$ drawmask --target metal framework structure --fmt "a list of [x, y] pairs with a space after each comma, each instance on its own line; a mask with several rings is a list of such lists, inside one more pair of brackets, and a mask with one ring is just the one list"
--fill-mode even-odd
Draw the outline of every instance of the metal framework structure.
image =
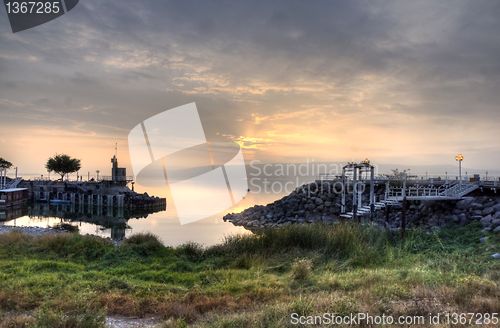
[[374, 167], [367, 158], [363, 162], [357, 163], [351, 162], [344, 166], [342, 172], [342, 189], [341, 210], [341, 214], [346, 214], [347, 212], [346, 194], [351, 180], [352, 182], [352, 217], [356, 219], [359, 209], [363, 207], [363, 194], [365, 183], [369, 180], [370, 187], [369, 204], [371, 217], [373, 218], [375, 207], [375, 184]]

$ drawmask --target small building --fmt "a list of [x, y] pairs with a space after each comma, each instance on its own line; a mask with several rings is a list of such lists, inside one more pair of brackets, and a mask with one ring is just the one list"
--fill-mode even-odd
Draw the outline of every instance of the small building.
[[13, 206], [25, 204], [29, 199], [29, 192], [27, 188], [13, 188], [9, 189], [4, 189], [0, 190], [0, 208], [12, 207]]
[[122, 185], [126, 185], [127, 183], [126, 168], [122, 168], [118, 167], [118, 161], [116, 155], [111, 159], [112, 165], [112, 172], [111, 181], [116, 184]]

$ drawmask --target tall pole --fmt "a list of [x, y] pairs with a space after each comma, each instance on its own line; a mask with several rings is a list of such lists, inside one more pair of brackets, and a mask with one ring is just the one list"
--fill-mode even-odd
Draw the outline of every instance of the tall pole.
[[345, 167], [343, 167], [342, 172], [342, 184], [341, 203], [341, 212], [342, 214], [346, 213], [346, 190], [347, 186], [346, 179], [345, 171]]
[[357, 171], [357, 166], [354, 166], [353, 177], [353, 199], [352, 203], [353, 213], [353, 219], [356, 219], [357, 213]]
[[375, 199], [374, 172], [374, 166], [370, 166], [370, 217], [372, 221], [374, 219], [375, 205]]
[[464, 158], [463, 154], [459, 153], [458, 153], [455, 158], [458, 162], [459, 164], [459, 183], [461, 186], [462, 182], [462, 162], [464, 159]]
[[461, 184], [462, 180], [462, 176], [461, 172], [462, 168], [461, 165], [462, 161], [459, 161], [459, 179]]

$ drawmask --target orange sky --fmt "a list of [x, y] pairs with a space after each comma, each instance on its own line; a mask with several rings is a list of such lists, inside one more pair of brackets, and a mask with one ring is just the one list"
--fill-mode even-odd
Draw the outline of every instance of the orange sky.
[[129, 167], [127, 135], [134, 126], [157, 113], [188, 103], [196, 102], [207, 138], [225, 137], [243, 146], [245, 159], [267, 162], [344, 161], [371, 159], [374, 163], [400, 165], [455, 165], [454, 157], [457, 152], [465, 153], [465, 167], [494, 170], [499, 169], [500, 157], [500, 110], [500, 68], [498, 7], [494, 4], [470, 2], [457, 3], [403, 2], [360, 3], [351, 1], [282, 3], [278, 1], [255, 6], [245, 2], [236, 2], [222, 10], [217, 3], [194, 4], [188, 1], [165, 3], [150, 1], [138, 3], [89, 0], [81, 3], [67, 15], [36, 28], [12, 34], [5, 15], [0, 15], [0, 155], [18, 166], [20, 173], [45, 174], [44, 163], [53, 154], [66, 153], [82, 160], [82, 173], [108, 172], [116, 141], [120, 164]]

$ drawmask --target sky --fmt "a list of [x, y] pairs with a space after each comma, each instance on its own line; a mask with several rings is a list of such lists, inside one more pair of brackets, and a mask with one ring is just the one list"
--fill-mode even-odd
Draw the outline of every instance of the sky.
[[73, 10], [53, 21], [15, 34], [11, 31], [5, 9], [0, 8], [0, 156], [10, 160], [24, 173], [45, 173], [44, 164], [48, 157], [57, 153], [67, 153], [82, 160], [82, 172], [107, 171], [117, 142], [119, 163], [131, 169], [126, 136], [134, 126], [155, 114], [187, 103], [196, 102], [207, 137], [233, 140], [241, 145], [246, 159], [264, 162], [349, 161], [369, 158], [373, 163], [407, 165], [454, 165], [456, 152], [464, 153], [466, 167], [495, 170], [500, 168], [500, 2], [477, 0], [411, 1], [294, 1], [188, 1], [82, 0]]

